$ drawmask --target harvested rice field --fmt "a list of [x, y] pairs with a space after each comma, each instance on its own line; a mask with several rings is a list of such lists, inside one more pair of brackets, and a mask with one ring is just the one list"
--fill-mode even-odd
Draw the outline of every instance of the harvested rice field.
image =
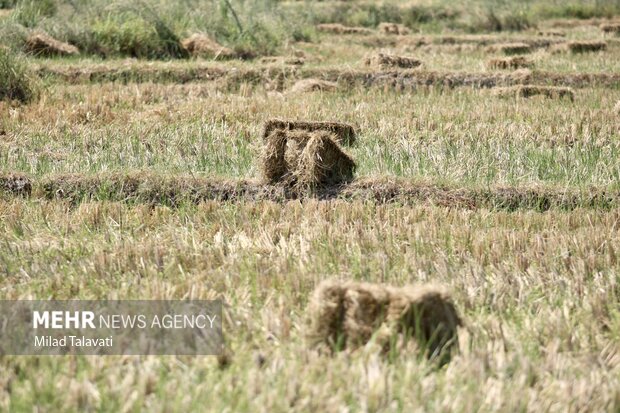
[[284, 1], [143, 1], [138, 8], [130, 1], [0, 0], [0, 300], [222, 300], [222, 347], [218, 354], [19, 355], [7, 353], [2, 341], [15, 334], [0, 310], [0, 411], [15, 412], [455, 412], [618, 412], [620, 407], [620, 39], [620, 3], [611, 0], [575, 2], [533, 0], [526, 6], [492, 0], [473, 0], [456, 5], [443, 0], [369, 2], [364, 0], [308, 2]]

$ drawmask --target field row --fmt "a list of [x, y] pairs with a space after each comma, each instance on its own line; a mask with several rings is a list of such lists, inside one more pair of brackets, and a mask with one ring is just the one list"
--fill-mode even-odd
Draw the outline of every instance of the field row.
[[582, 88], [591, 87], [608, 87], [616, 89], [620, 84], [620, 74], [612, 72], [606, 73], [573, 73], [551, 72], [535, 70], [476, 72], [453, 71], [403, 70], [386, 69], [380, 70], [333, 67], [309, 68], [298, 67], [294, 65], [234, 66], [221, 64], [201, 63], [178, 64], [174, 63], [153, 63], [146, 65], [135, 62], [68, 65], [42, 65], [37, 70], [38, 75], [51, 81], [74, 84], [96, 82], [121, 82], [125, 83], [148, 82], [180, 83], [214, 81], [225, 90], [238, 90], [241, 85], [260, 85], [270, 90], [285, 91], [300, 79], [313, 79], [337, 83], [333, 86], [317, 82], [315, 87], [305, 91], [317, 90], [332, 91], [340, 88], [345, 90], [356, 86], [361, 87], [393, 88], [400, 91], [426, 86], [487, 88], [520, 84], [533, 84]]
[[[234, 203], [208, 202], [176, 208], [109, 202], [86, 202], [74, 207], [60, 201], [14, 199], [0, 202], [0, 272], [4, 299], [188, 298], [205, 300], [220, 296], [227, 304], [226, 338], [230, 353], [225, 363], [209, 358], [157, 357], [88, 357], [66, 358], [4, 357], [0, 367], [1, 376], [7, 383], [0, 392], [0, 405], [14, 408], [36, 404], [55, 410], [104, 407], [112, 410], [144, 405], [154, 410], [237, 409], [282, 411], [335, 410], [338, 405], [396, 411], [417, 405], [434, 411], [607, 409], [617, 401], [620, 360], [617, 355], [620, 321], [618, 310], [618, 211], [551, 211], [547, 213], [474, 211], [426, 205], [408, 206], [353, 202]], [[442, 370], [411, 353], [403, 353], [384, 360], [369, 350], [326, 357], [309, 349], [305, 340], [308, 296], [320, 280], [332, 278], [390, 283], [394, 285], [427, 282], [448, 286], [467, 326], [460, 339], [460, 353]], [[37, 368], [37, 374], [22, 374]]]
[[510, 187], [460, 188], [402, 179], [376, 178], [359, 179], [351, 182], [302, 192], [285, 186], [267, 185], [258, 180], [239, 180], [204, 178], [189, 175], [183, 176], [158, 175], [146, 172], [126, 172], [116, 174], [86, 175], [77, 174], [54, 176], [35, 181], [22, 174], [0, 174], [0, 195], [4, 197], [28, 197], [44, 199], [63, 199], [75, 204], [93, 201], [112, 201], [133, 203], [160, 204], [172, 206], [209, 201], [249, 202], [269, 200], [282, 203], [290, 200], [313, 198], [322, 200], [369, 201], [376, 203], [395, 203], [401, 205], [414, 205], [422, 203], [469, 209], [485, 208], [499, 210], [533, 209], [539, 211], [554, 209], [570, 210], [580, 208], [610, 209], [620, 207], [620, 191], [592, 188], [577, 190], [562, 188], [528, 187]]

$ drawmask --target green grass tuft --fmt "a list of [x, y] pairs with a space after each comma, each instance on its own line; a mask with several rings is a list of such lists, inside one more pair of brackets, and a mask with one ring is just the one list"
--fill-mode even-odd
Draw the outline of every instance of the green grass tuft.
[[18, 101], [23, 103], [27, 103], [38, 98], [39, 94], [39, 87], [38, 82], [30, 73], [25, 63], [18, 57], [8, 50], [0, 49], [0, 100], [7, 100]]

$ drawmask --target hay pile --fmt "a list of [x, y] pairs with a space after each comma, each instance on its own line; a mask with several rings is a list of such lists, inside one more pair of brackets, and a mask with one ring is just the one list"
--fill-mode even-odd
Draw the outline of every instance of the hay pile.
[[283, 184], [299, 191], [334, 185], [351, 180], [356, 166], [351, 157], [345, 153], [335, 140], [335, 135], [325, 131], [317, 131], [311, 132], [300, 130], [290, 130], [276, 129], [266, 138], [262, 160], [262, 170], [265, 180], [271, 184]]
[[364, 63], [365, 65], [381, 69], [399, 68], [406, 69], [414, 68], [419, 66], [423, 63], [420, 60], [410, 57], [399, 56], [382, 53], [378, 53], [378, 54], [365, 58]]
[[571, 88], [565, 87], [539, 86], [537, 85], [517, 85], [509, 87], [502, 87], [494, 88], [494, 95], [501, 97], [505, 97], [528, 98], [536, 96], [543, 96], [549, 98], [568, 98], [572, 101], [574, 101], [574, 92]]
[[611, 34], [620, 35], [620, 22], [616, 23], [611, 23], [603, 24], [599, 27], [603, 32], [607, 34]]
[[219, 44], [209, 37], [203, 34], [197, 33], [181, 41], [181, 46], [192, 56], [213, 59], [229, 59], [237, 57], [234, 51]]
[[410, 33], [409, 29], [404, 26], [405, 25], [395, 23], [383, 22], [378, 25], [378, 30], [384, 34], [397, 35], [406, 35]]
[[531, 52], [532, 50], [531, 46], [525, 43], [509, 43], [505, 44], [498, 44], [487, 47], [487, 52], [496, 53], [502, 53], [506, 55], [526, 54]]
[[491, 59], [487, 61], [487, 68], [492, 69], [512, 69], [529, 68], [533, 67], [533, 62], [529, 59], [523, 56], [512, 56], [514, 57], [501, 58], [497, 58]]
[[569, 52], [575, 54], [593, 52], [604, 51], [607, 47], [607, 43], [604, 41], [572, 41], [566, 43], [560, 44], [551, 49], [553, 53]]
[[336, 34], [371, 34], [372, 32], [371, 30], [363, 27], [353, 27], [345, 26], [341, 24], [337, 23], [331, 23], [327, 24], [318, 24], [316, 27], [317, 30], [321, 32]]
[[427, 357], [446, 355], [457, 340], [457, 329], [462, 322], [449, 295], [440, 288], [429, 286], [410, 286], [399, 288], [379, 284], [327, 281], [322, 283], [315, 289], [308, 308], [309, 322], [307, 337], [311, 346], [353, 350], [368, 343], [372, 338], [385, 352], [395, 340], [399, 340], [404, 344], [412, 337], [421, 349], [428, 349]]
[[337, 88], [337, 83], [318, 79], [309, 78], [307, 79], [302, 79], [298, 81], [291, 87], [290, 92], [297, 93], [309, 92], [322, 91], [322, 92], [335, 91]]
[[34, 33], [27, 38], [24, 46], [26, 52], [39, 56], [65, 56], [78, 55], [79, 51], [78, 48], [70, 44], [59, 41], [44, 33]]
[[293, 131], [293, 130], [310, 132], [321, 131], [329, 132], [333, 135], [336, 142], [343, 145], [350, 145], [354, 143], [356, 139], [356, 132], [354, 127], [349, 124], [337, 122], [325, 122], [293, 121], [274, 119], [270, 119], [265, 122], [262, 137], [264, 141], [276, 130]]

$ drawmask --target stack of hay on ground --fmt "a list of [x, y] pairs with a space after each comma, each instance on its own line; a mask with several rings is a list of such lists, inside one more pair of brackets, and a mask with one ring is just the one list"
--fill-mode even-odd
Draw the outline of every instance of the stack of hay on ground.
[[364, 63], [367, 66], [375, 67], [381, 69], [399, 68], [404, 69], [409, 69], [417, 67], [423, 63], [419, 60], [411, 57], [399, 56], [382, 53], [376, 53], [378, 54], [365, 58]]
[[307, 337], [311, 346], [338, 350], [345, 349], [354, 350], [366, 344], [372, 339], [385, 351], [394, 343], [400, 341], [403, 345], [410, 339], [414, 339], [419, 348], [428, 350], [427, 356], [449, 355], [449, 351], [457, 341], [457, 328], [463, 324], [451, 298], [443, 289], [431, 286], [410, 286], [399, 288], [379, 284], [327, 281], [320, 284], [314, 292], [308, 308], [309, 326]]
[[409, 29], [407, 29], [404, 25], [395, 23], [383, 22], [378, 25], [378, 30], [383, 33], [387, 34], [398, 35], [406, 35], [410, 33]]
[[612, 23], [602, 24], [600, 27], [602, 31], [606, 34], [611, 34], [620, 35], [620, 22], [614, 22], [616, 23]]
[[268, 183], [275, 184], [283, 184], [300, 190], [335, 185], [352, 179], [355, 166], [354, 162], [335, 141], [332, 134], [322, 131], [312, 132], [275, 130], [266, 140], [263, 156], [263, 174]]
[[[272, 129], [265, 139], [262, 161], [262, 170], [265, 180], [271, 184], [283, 184], [301, 191], [339, 184], [351, 180], [356, 166], [352, 158], [344, 152], [338, 143], [337, 135], [327, 130], [281, 129]], [[264, 130], [270, 130], [267, 126]]]
[[59, 41], [44, 33], [34, 33], [27, 38], [25, 42], [25, 52], [40, 56], [65, 56], [78, 55], [79, 52], [78, 48], [70, 44]]
[[337, 88], [337, 83], [329, 81], [318, 79], [309, 78], [305, 79], [302, 79], [298, 81], [291, 87], [290, 92], [296, 93], [311, 92], [321, 91], [322, 92], [335, 91]]
[[276, 130], [293, 131], [295, 130], [308, 132], [323, 131], [329, 132], [334, 135], [336, 142], [342, 145], [352, 145], [356, 139], [356, 132], [353, 126], [349, 124], [338, 122], [323, 122], [295, 121], [275, 119], [271, 119], [265, 122], [262, 137], [264, 141]]
[[529, 68], [533, 67], [533, 62], [529, 59], [523, 56], [512, 56], [514, 57], [501, 58], [497, 58], [491, 59], [487, 61], [487, 67], [490, 69], [510, 69]]
[[371, 34], [372, 32], [371, 30], [363, 27], [351, 27], [336, 23], [330, 23], [326, 24], [318, 24], [316, 27], [318, 31], [323, 32], [335, 34]]
[[604, 41], [572, 41], [568, 42], [554, 46], [551, 50], [554, 53], [570, 52], [574, 54], [583, 53], [603, 51], [607, 49], [607, 43]]
[[531, 52], [531, 46], [525, 43], [508, 43], [506, 44], [498, 44], [487, 47], [487, 52], [496, 53], [502, 53], [506, 55], [526, 54]]
[[517, 85], [509, 87], [502, 87], [494, 88], [494, 95], [501, 97], [505, 97], [528, 98], [536, 96], [541, 96], [551, 98], [567, 98], [573, 101], [574, 99], [574, 92], [571, 88], [565, 87], [539, 86], [537, 85]]
[[192, 56], [213, 59], [229, 59], [237, 57], [234, 51], [219, 44], [209, 37], [203, 34], [197, 33], [185, 39], [181, 42], [181, 46]]

